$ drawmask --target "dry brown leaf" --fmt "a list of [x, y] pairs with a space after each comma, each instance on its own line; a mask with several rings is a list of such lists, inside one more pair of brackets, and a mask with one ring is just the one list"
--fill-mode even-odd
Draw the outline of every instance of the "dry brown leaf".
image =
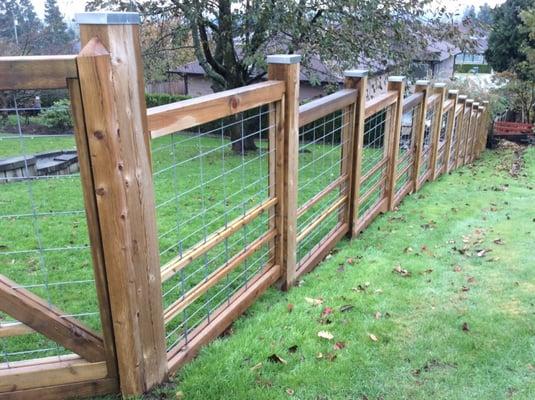
[[321, 331], [319, 332], [318, 332], [317, 336], [324, 339], [328, 340], [332, 340], [334, 337], [330, 332], [326, 331]]
[[457, 272], [461, 272], [462, 270], [461, 266], [458, 265], [454, 267], [454, 271]]
[[324, 308], [321, 313], [320, 317], [324, 318], [331, 314], [332, 314], [333, 310], [331, 307], [324, 307]]
[[263, 363], [261, 362], [259, 363], [254, 366], [250, 368], [250, 371], [254, 371], [261, 368], [263, 365]]
[[286, 364], [287, 364], [287, 361], [278, 355], [274, 353], [268, 357], [268, 361], [275, 363]]
[[333, 349], [336, 350], [340, 350], [346, 347], [345, 342], [337, 342], [333, 345]]
[[290, 388], [288, 388], [287, 387], [286, 392], [289, 396], [293, 396], [294, 394], [294, 390]]
[[368, 334], [368, 335], [371, 340], [375, 342], [379, 341], [378, 340], [377, 336], [371, 333]]
[[397, 273], [402, 276], [404, 277], [408, 277], [412, 275], [411, 274], [408, 270], [401, 268], [402, 267], [398, 264], [393, 270], [393, 272]]
[[462, 330], [466, 332], [470, 331], [470, 330], [469, 326], [467, 322], [464, 322], [462, 326]]
[[381, 319], [382, 315], [382, 313], [378, 311], [376, 311], [374, 315], [374, 318], [377, 320]]
[[294, 305], [290, 303], [287, 306], [288, 313], [291, 313], [293, 311], [294, 307]]

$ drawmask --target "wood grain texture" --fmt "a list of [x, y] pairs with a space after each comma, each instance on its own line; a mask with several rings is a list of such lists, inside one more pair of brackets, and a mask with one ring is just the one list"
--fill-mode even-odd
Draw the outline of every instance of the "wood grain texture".
[[27, 400], [32, 399], [47, 400], [70, 399], [75, 399], [105, 395], [119, 392], [119, 387], [116, 379], [112, 378], [104, 378], [102, 379], [91, 380], [81, 382], [40, 387], [40, 388], [22, 390], [13, 392], [0, 393], [0, 400]]
[[445, 152], [444, 155], [444, 164], [440, 173], [444, 173], [450, 171], [450, 163], [451, 155], [453, 151], [452, 147], [454, 128], [455, 130], [456, 114], [458, 94], [459, 93], [456, 92], [452, 93], [448, 93], [448, 100], [451, 104], [447, 111], [449, 114], [448, 120], [448, 124], [446, 130]]
[[327, 96], [322, 97], [304, 104], [299, 107], [299, 127], [303, 126], [351, 105], [355, 103], [357, 93], [357, 89], [344, 89]]
[[165, 348], [160, 268], [156, 228], [155, 206], [147, 136], [144, 127], [145, 110], [139, 97], [140, 89], [135, 66], [125, 60], [136, 60], [133, 27], [124, 25], [100, 26], [80, 26], [82, 41], [94, 29], [107, 29], [99, 37], [106, 36], [113, 60], [100, 40], [91, 38], [77, 58], [84, 111], [84, 121], [86, 126], [103, 248], [109, 292], [121, 390], [125, 395], [140, 394], [166, 379], [167, 371]]
[[349, 206], [349, 220], [348, 233], [350, 237], [356, 236], [359, 232], [356, 228], [358, 220], [359, 201], [362, 169], [362, 162], [364, 142], [365, 112], [366, 108], [367, 76], [362, 77], [345, 77], [344, 87], [348, 88], [352, 88], [357, 90], [357, 97], [355, 107], [355, 126], [353, 130], [352, 148], [351, 163], [349, 167], [351, 171], [349, 190], [349, 198], [348, 202]]
[[374, 98], [366, 103], [365, 114], [365, 118], [367, 118], [386, 108], [390, 106], [397, 101], [397, 97], [398, 95], [397, 91], [389, 91], [386, 93], [378, 96]]
[[67, 315], [56, 308], [50, 306], [44, 301], [26, 289], [18, 287], [16, 283], [0, 274], [0, 310], [66, 348], [93, 362], [105, 360], [105, 356], [102, 338], [73, 318], [63, 316]]
[[107, 363], [108, 377], [117, 377], [117, 366], [109, 294], [103, 250], [103, 245], [98, 216], [97, 204], [88, 139], [88, 133], [85, 125], [83, 103], [81, 94], [80, 83], [78, 79], [68, 79], [67, 84], [71, 102], [71, 110], [75, 134], [75, 138], [84, 202], [93, 267], [102, 330]]
[[52, 89], [65, 88], [67, 84], [66, 78], [76, 78], [78, 74], [76, 63], [76, 55], [63, 55], [59, 56], [35, 56], [13, 57], [0, 57], [0, 90], [39, 89]]
[[431, 179], [434, 180], [438, 178], [440, 170], [438, 165], [439, 157], [439, 148], [440, 134], [444, 113], [444, 103], [446, 96], [446, 87], [435, 87], [434, 89], [435, 95], [438, 95], [439, 97], [435, 105], [435, 119], [434, 124], [432, 128], [431, 145], [430, 163], [431, 167]]
[[211, 94], [196, 98], [151, 108], [147, 110], [148, 124], [152, 139], [170, 134], [235, 114], [280, 100], [284, 94], [285, 86], [283, 82], [277, 81], [267, 81], [239, 88]]
[[19, 336], [34, 333], [35, 331], [29, 327], [19, 322], [13, 322], [11, 323], [4, 323], [0, 324], [0, 338]]
[[279, 171], [277, 180], [282, 176], [282, 193], [276, 195], [280, 203], [281, 218], [278, 220], [277, 231], [282, 232], [282, 239], [280, 243], [282, 247], [281, 260], [275, 260], [276, 265], [280, 265], [282, 277], [280, 283], [282, 290], [287, 290], [295, 282], [296, 260], [296, 244], [297, 198], [298, 158], [299, 86], [299, 64], [268, 64], [268, 79], [277, 80], [285, 82], [285, 93], [283, 103], [284, 124], [283, 158], [282, 170]]
[[57, 361], [54, 363], [13, 368], [0, 371], [0, 392], [11, 392], [57, 385], [61, 385], [105, 378], [107, 374], [106, 362], [89, 363], [85, 360], [77, 359], [79, 360]]

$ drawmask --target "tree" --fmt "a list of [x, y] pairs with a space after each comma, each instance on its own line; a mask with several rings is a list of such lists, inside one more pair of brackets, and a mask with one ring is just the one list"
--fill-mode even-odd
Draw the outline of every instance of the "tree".
[[62, 14], [60, 11], [56, 0], [46, 0], [45, 5], [45, 12], [44, 19], [45, 23], [44, 34], [44, 46], [49, 53], [55, 54], [68, 53], [72, 52], [74, 37], [74, 33], [70, 30], [65, 22]]
[[0, 3], [0, 41], [4, 42], [2, 55], [22, 55], [35, 54], [39, 52], [39, 42], [38, 38], [42, 31], [42, 24], [37, 16], [30, 0], [6, 0]]
[[476, 21], [477, 17], [476, 10], [474, 5], [472, 5], [466, 7], [463, 14], [463, 20], [472, 22]]
[[517, 67], [526, 61], [526, 56], [522, 49], [525, 43], [529, 41], [528, 34], [521, 29], [522, 21], [520, 15], [523, 10], [527, 10], [533, 4], [532, 0], [509, 0], [493, 10], [493, 16], [494, 20], [488, 42], [488, 48], [484, 55], [494, 70], [501, 72], [508, 70], [520, 72]]
[[488, 3], [484, 3], [480, 8], [477, 17], [478, 22], [485, 25], [492, 25], [493, 21], [492, 10]]
[[[439, 24], [444, 10], [437, 16], [430, 16], [427, 7], [432, 0], [401, 1], [397, 0], [373, 0], [365, 1], [343, 0], [249, 0], [238, 2], [230, 0], [170, 0], [163, 2], [132, 2], [149, 19], [165, 19], [171, 17], [181, 19], [187, 29], [181, 32], [183, 43], [191, 43], [196, 58], [211, 81], [214, 91], [230, 89], [250, 84], [264, 78], [266, 74], [265, 55], [276, 53], [298, 53], [302, 55], [303, 67], [313, 71], [311, 59], [319, 59], [330, 66], [333, 81], [342, 70], [359, 65], [394, 67], [408, 66], [433, 38], [456, 39], [453, 25]], [[256, 149], [253, 136], [239, 140], [239, 132], [230, 132], [236, 152]], [[95, 10], [114, 3], [116, 8], [123, 4], [118, 0], [93, 0], [88, 7]]]

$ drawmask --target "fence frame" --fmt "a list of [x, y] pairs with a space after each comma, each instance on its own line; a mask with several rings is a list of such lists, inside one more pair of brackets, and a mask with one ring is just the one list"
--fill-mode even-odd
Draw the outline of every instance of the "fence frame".
[[[200, 347], [219, 335], [269, 287], [276, 283], [283, 290], [288, 290], [300, 276], [315, 267], [345, 235], [354, 237], [380, 213], [394, 209], [406, 194], [418, 191], [427, 179], [433, 179], [479, 157], [486, 143], [489, 103], [477, 103], [451, 90], [446, 101], [446, 85], [419, 81], [415, 85], [419, 108], [411, 142], [412, 174], [401, 196], [396, 196], [397, 170], [404, 105], [405, 77], [389, 77], [387, 93], [366, 102], [368, 72], [361, 70], [345, 71], [344, 89], [329, 97], [299, 108], [300, 55], [274, 55], [267, 57], [268, 81], [229, 91], [146, 110], [141, 53], [139, 41], [139, 15], [135, 13], [84, 13], [77, 16], [83, 48], [77, 56], [10, 57], [0, 59], [1, 89], [69, 88], [82, 183], [102, 326], [102, 336], [93, 336], [74, 321], [59, 319], [52, 309], [27, 292], [14, 290], [13, 284], [0, 276], [0, 298], [15, 305], [25, 325], [9, 328], [13, 332], [37, 330], [83, 356], [67, 356], [59, 360], [44, 359], [26, 363], [8, 374], [0, 369], [0, 398], [92, 396], [120, 391], [126, 396], [141, 394], [166, 380], [169, 374], [194, 357]], [[257, 212], [269, 211], [273, 217], [273, 265], [249, 286], [235, 294], [231, 305], [213, 319], [208, 326], [203, 326], [186, 349], [167, 352], [165, 341], [165, 322], [162, 298], [162, 283], [174, 270], [160, 267], [151, 156], [151, 138], [234, 114], [255, 105], [270, 104], [269, 117], [274, 126], [269, 134], [278, 149], [269, 160], [270, 201]], [[296, 248], [297, 244], [299, 133], [299, 124], [339, 110], [343, 107], [351, 108], [350, 129], [344, 129], [347, 145], [342, 146], [341, 176], [346, 176], [347, 197], [340, 197], [346, 212], [339, 212], [340, 227], [318, 248], [308, 264], [297, 272]], [[366, 117], [386, 109], [389, 114], [388, 127], [385, 121], [382, 166], [385, 173], [380, 200], [360, 218], [358, 212], [361, 199], [362, 168]], [[430, 128], [429, 167], [420, 180], [428, 106], [432, 100], [436, 111], [434, 123]], [[442, 148], [444, 166], [438, 167], [442, 121], [446, 111], [450, 115]], [[81, 349], [80, 341], [66, 343], [67, 329], [80, 333], [88, 345]], [[23, 318], [28, 309], [48, 324], [41, 326]], [[16, 383], [13, 389], [1, 391], [9, 377]], [[452, 145], [452, 134], [458, 117], [456, 142]]]

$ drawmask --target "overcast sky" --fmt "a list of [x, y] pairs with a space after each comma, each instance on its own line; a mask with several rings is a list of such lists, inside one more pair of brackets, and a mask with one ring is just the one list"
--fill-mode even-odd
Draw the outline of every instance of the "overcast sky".
[[[494, 6], [502, 3], [506, 0], [435, 0], [436, 5], [445, 5], [449, 12], [457, 12], [462, 13], [466, 6], [474, 5], [477, 9], [486, 2], [493, 7]], [[57, 0], [61, 10], [64, 14], [66, 18], [70, 20], [74, 18], [74, 14], [80, 12], [84, 11], [86, 0]], [[44, 0], [32, 0], [33, 3], [37, 12], [41, 18], [44, 14]]]

